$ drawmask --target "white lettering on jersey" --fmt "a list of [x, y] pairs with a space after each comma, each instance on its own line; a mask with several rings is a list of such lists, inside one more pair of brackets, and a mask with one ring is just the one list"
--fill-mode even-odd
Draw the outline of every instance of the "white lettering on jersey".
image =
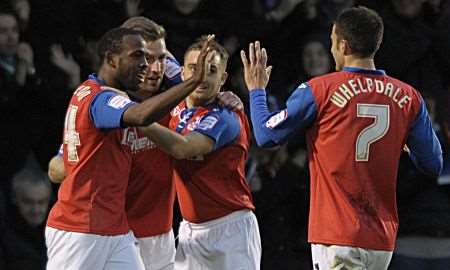
[[136, 128], [125, 128], [123, 134], [121, 144], [130, 147], [131, 150], [133, 154], [135, 154], [143, 150], [152, 149], [158, 147], [151, 140], [146, 137], [138, 137], [138, 134]]
[[88, 96], [91, 92], [90, 86], [82, 85], [76, 89], [74, 93], [74, 94], [77, 98], [78, 102], [82, 100], [84, 97]]
[[285, 109], [274, 115], [265, 123], [266, 127], [272, 129], [279, 125], [281, 123], [286, 119], [287, 119], [288, 114], [287, 109]]
[[385, 83], [380, 80], [370, 78], [366, 78], [364, 82], [359, 79], [353, 80], [352, 79], [347, 82], [340, 85], [337, 90], [332, 93], [330, 100], [333, 104], [343, 109], [351, 99], [357, 95], [362, 94], [366, 94], [375, 93], [380, 95], [384, 95], [392, 99], [401, 109], [413, 99], [404, 92], [401, 87], [396, 87], [393, 83], [389, 82]]
[[118, 95], [110, 98], [107, 104], [109, 106], [113, 108], [118, 109], [124, 108], [127, 104], [131, 103], [131, 100], [125, 97]]

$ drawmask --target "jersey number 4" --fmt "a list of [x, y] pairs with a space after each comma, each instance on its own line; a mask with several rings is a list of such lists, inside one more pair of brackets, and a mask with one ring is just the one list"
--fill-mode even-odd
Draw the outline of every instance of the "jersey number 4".
[[65, 119], [64, 134], [64, 142], [67, 146], [67, 153], [68, 161], [74, 162], [78, 162], [79, 160], [77, 148], [75, 147], [80, 146], [80, 142], [79, 133], [75, 130], [76, 124], [76, 119], [78, 107], [73, 105], [70, 105], [67, 112]]
[[390, 123], [390, 109], [388, 105], [369, 104], [365, 104], [357, 103], [357, 117], [371, 118], [375, 119], [373, 123], [363, 129], [359, 134], [356, 141], [356, 150], [355, 157], [356, 161], [360, 162], [369, 160], [370, 145], [384, 137], [389, 129]]

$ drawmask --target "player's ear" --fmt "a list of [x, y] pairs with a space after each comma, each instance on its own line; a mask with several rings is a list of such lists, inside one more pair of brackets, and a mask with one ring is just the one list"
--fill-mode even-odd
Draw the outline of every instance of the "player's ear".
[[343, 53], [344, 56], [351, 55], [352, 53], [352, 51], [347, 40], [343, 39], [342, 39], [338, 45], [342, 47], [340, 48]]
[[222, 87], [225, 83], [228, 76], [228, 73], [225, 71], [224, 71], [221, 77], [220, 87], [221, 85]]
[[117, 55], [114, 54], [110, 52], [106, 52], [105, 55], [105, 60], [107, 64], [114, 68], [116, 68], [118, 65], [118, 59]]
[[184, 82], [185, 80], [185, 69], [183, 65], [181, 68], [181, 77]]

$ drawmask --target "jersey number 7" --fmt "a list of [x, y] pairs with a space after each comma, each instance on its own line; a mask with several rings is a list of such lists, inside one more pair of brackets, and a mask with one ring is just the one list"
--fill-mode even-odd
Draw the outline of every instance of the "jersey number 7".
[[362, 130], [359, 134], [356, 140], [356, 147], [355, 160], [359, 162], [369, 161], [370, 145], [375, 142], [379, 140], [385, 136], [389, 129], [390, 123], [390, 109], [388, 105], [371, 104], [367, 104], [357, 103], [357, 117], [372, 118], [374, 119], [374, 122]]

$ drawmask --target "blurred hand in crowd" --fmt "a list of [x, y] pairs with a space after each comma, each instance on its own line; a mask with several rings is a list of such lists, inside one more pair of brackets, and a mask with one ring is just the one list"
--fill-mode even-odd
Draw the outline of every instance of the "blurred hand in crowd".
[[16, 52], [18, 63], [17, 61], [16, 72], [16, 78], [17, 82], [20, 86], [24, 86], [26, 82], [27, 75], [34, 75], [35, 71], [34, 64], [34, 55], [33, 50], [30, 44], [23, 42], [22, 42], [18, 44], [17, 49], [17, 54]]
[[78, 63], [74, 60], [72, 54], [70, 53], [65, 54], [60, 44], [53, 44], [50, 48], [51, 53], [50, 58], [51, 62], [69, 76], [69, 87], [72, 88], [77, 86], [80, 82], [80, 67]]
[[142, 0], [127, 0], [125, 1], [125, 5], [126, 13], [128, 18], [132, 17], [139, 16], [143, 13], [144, 9], [140, 7], [141, 1]]

